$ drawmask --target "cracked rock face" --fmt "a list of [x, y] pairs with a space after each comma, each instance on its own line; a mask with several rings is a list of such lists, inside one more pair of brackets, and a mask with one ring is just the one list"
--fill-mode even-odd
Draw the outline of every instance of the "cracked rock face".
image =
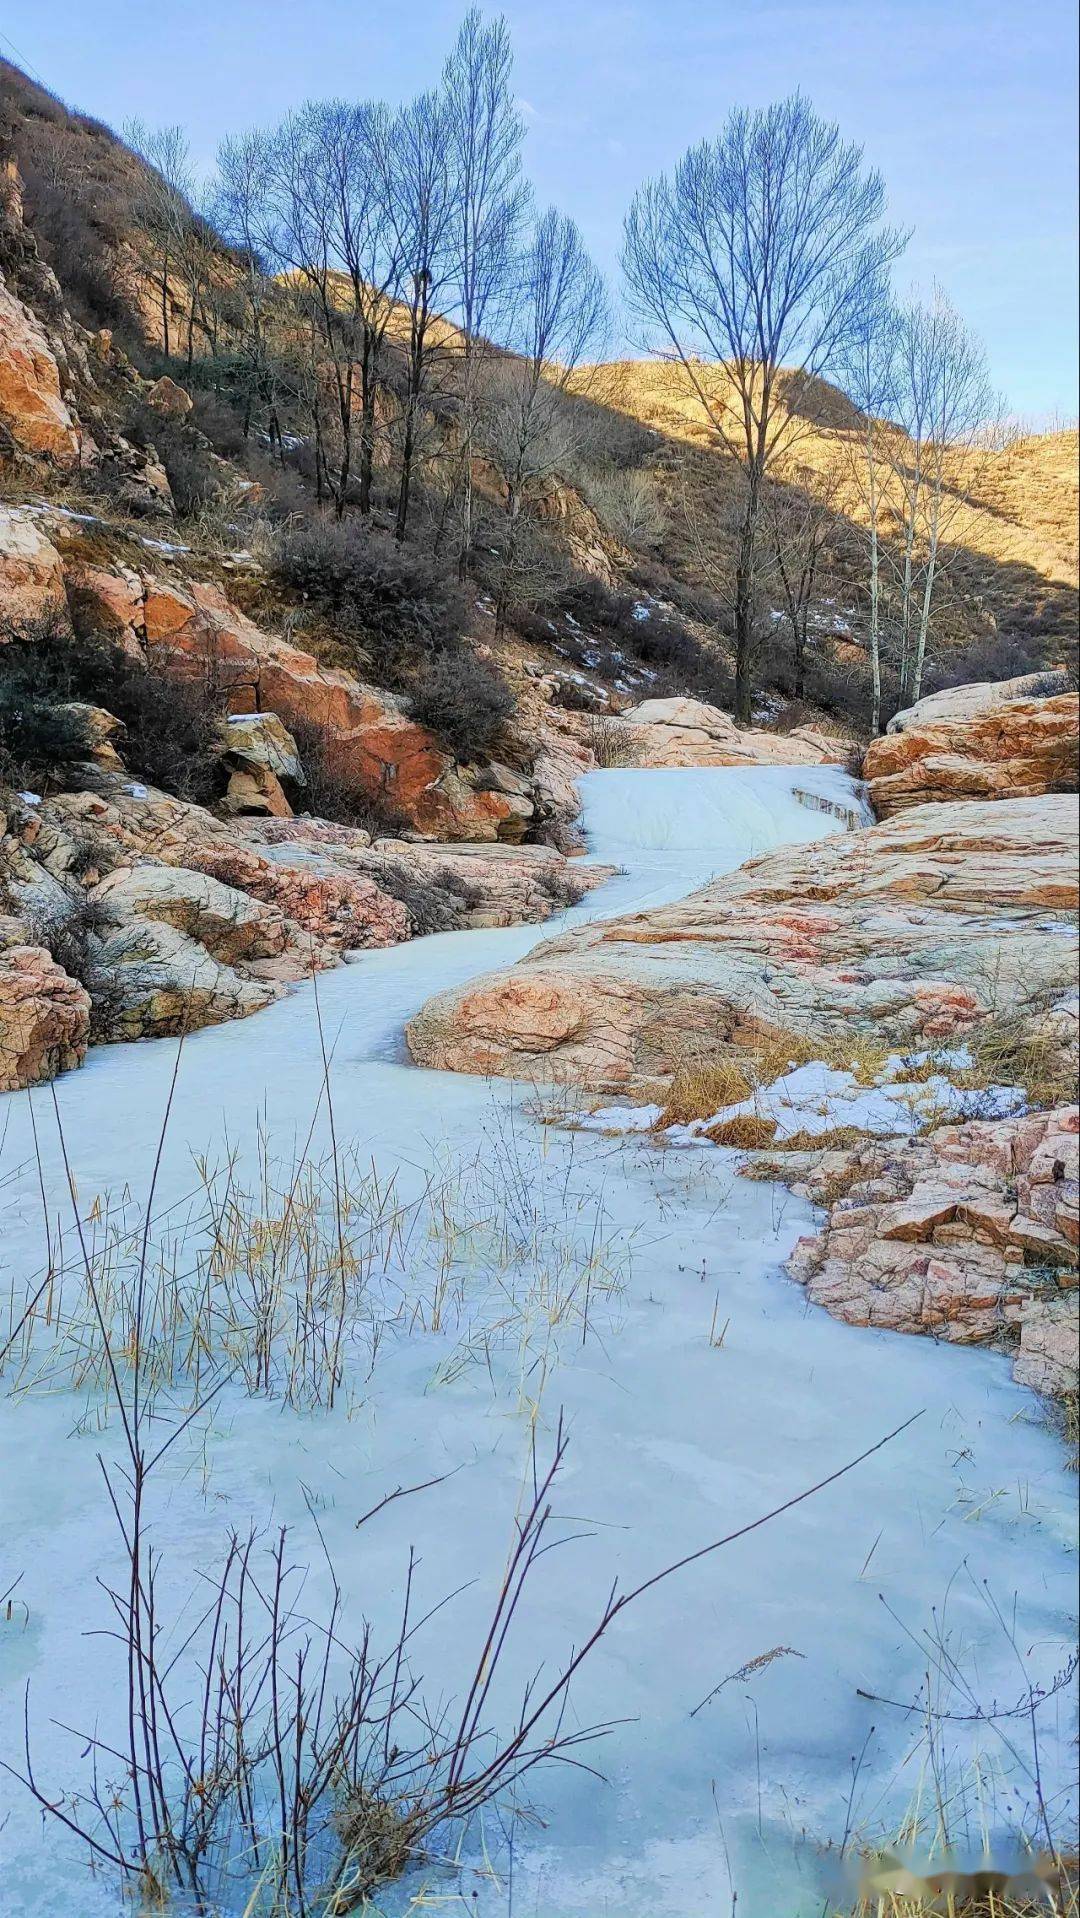
[[16, 943], [0, 950], [0, 1091], [10, 1091], [42, 1082], [82, 1063], [89, 1041], [90, 999], [85, 989], [62, 969], [43, 948]]
[[411, 1053], [421, 1064], [479, 1073], [568, 1080], [586, 1087], [627, 1086], [671, 1074], [690, 1048], [707, 1059], [764, 1033], [831, 1043], [845, 1030], [901, 1048], [957, 1038], [997, 1012], [1032, 1013], [1074, 985], [1077, 943], [1067, 916], [1077, 908], [1078, 808], [1070, 797], [1047, 797], [917, 808], [888, 823], [764, 855], [673, 905], [576, 929], [533, 950], [519, 965], [431, 999], [407, 1029]]
[[170, 923], [141, 917], [106, 932], [96, 947], [97, 964], [106, 981], [104, 1028], [109, 1039], [129, 1039], [169, 1036], [251, 1015], [279, 996], [280, 987], [271, 982], [257, 980], [218, 960], [197, 940]]
[[1080, 745], [1080, 698], [1064, 689], [1049, 696], [1037, 696], [1038, 676], [1030, 675], [1008, 682], [959, 688], [930, 697], [892, 719], [886, 735], [871, 742], [865, 755], [864, 772], [872, 805], [880, 818], [926, 802], [974, 798], [998, 800], [1077, 789]]
[[45, 456], [61, 467], [73, 467], [79, 460], [80, 441], [75, 421], [62, 393], [60, 367], [45, 330], [33, 312], [11, 292], [0, 275], [0, 419], [18, 450], [34, 456]]
[[[517, 843], [546, 808], [548, 795], [534, 790], [532, 780], [503, 766], [458, 766], [433, 734], [411, 717], [406, 700], [339, 669], [323, 667], [313, 655], [255, 624], [214, 583], [176, 579], [122, 565], [104, 566], [64, 552], [67, 524], [56, 513], [0, 506], [0, 594], [17, 619], [30, 621], [49, 613], [110, 635], [133, 659], [180, 681], [213, 673], [237, 722], [247, 723], [247, 743], [238, 728], [233, 757], [242, 776], [232, 794], [232, 811], [287, 817], [298, 757], [288, 727], [310, 727], [322, 734], [327, 768], [347, 786], [403, 816], [418, 832], [439, 838]], [[268, 737], [272, 729], [281, 731], [274, 746]]]
[[63, 564], [58, 553], [44, 532], [38, 518], [26, 509], [0, 505], [0, 606], [11, 621], [18, 624], [52, 616], [66, 622], [68, 613]]
[[[994, 1343], [1014, 1352], [1018, 1380], [1057, 1397], [1077, 1390], [1077, 1268], [1080, 1110], [1073, 1105], [1002, 1120], [941, 1127], [921, 1139], [872, 1142], [850, 1153], [822, 1153], [796, 1189], [830, 1209], [822, 1231], [800, 1240], [788, 1265], [812, 1301], [849, 1323], [934, 1335], [955, 1343]], [[783, 1160], [758, 1162], [757, 1176], [783, 1170]]]

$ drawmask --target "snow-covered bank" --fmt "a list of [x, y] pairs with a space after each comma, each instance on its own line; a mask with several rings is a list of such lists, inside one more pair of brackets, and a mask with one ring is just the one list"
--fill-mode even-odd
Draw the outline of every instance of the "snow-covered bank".
[[[928, 1661], [922, 1631], [946, 1631], [984, 1706], [1051, 1679], [1064, 1662], [1073, 1589], [1073, 1493], [1054, 1443], [1000, 1359], [845, 1327], [812, 1310], [778, 1268], [812, 1215], [785, 1191], [738, 1180], [732, 1155], [629, 1153], [604, 1137], [555, 1134], [531, 1118], [529, 1089], [418, 1070], [403, 1061], [401, 1026], [432, 991], [517, 958], [542, 934], [521, 928], [440, 936], [362, 958], [317, 984], [339, 1135], [418, 1203], [435, 1166], [439, 1213], [364, 1284], [343, 1392], [333, 1413], [301, 1411], [232, 1386], [171, 1456], [153, 1523], [163, 1606], [188, 1619], [229, 1526], [290, 1524], [293, 1558], [311, 1564], [304, 1602], [316, 1616], [329, 1592], [313, 1511], [342, 1583], [353, 1637], [364, 1614], [383, 1637], [396, 1631], [410, 1543], [418, 1550], [416, 1616], [464, 1586], [417, 1640], [412, 1663], [431, 1699], [459, 1691], [503, 1570], [534, 1422], [542, 1452], [563, 1407], [572, 1441], [556, 1504], [576, 1542], [547, 1557], [490, 1719], [505, 1722], [533, 1671], [583, 1641], [615, 1576], [625, 1585], [781, 1503], [921, 1412], [899, 1439], [811, 1501], [643, 1597], [596, 1650], [573, 1693], [575, 1723], [625, 1720], [591, 1753], [608, 1782], [564, 1768], [532, 1782], [548, 1826], [516, 1831], [513, 1909], [556, 1918], [673, 1918], [730, 1906], [726, 1858], [745, 1918], [790, 1918], [821, 1909], [815, 1840], [843, 1833], [852, 1789], [851, 1755], [862, 1751], [853, 1818], [885, 1828], [909, 1797], [912, 1724], [858, 1694], [914, 1700]], [[95, 1454], [116, 1455], [116, 1421], [103, 1430], [86, 1395], [31, 1367], [7, 1374], [0, 1421], [5, 1457], [5, 1580], [23, 1575], [0, 1641], [5, 1700], [0, 1755], [19, 1759], [24, 1680], [29, 1677], [38, 1775], [58, 1793], [81, 1778], [80, 1744], [50, 1722], [115, 1734], [122, 1708], [109, 1641], [82, 1637], [109, 1622], [96, 1579], [121, 1569]], [[659, 905], [772, 845], [831, 834], [838, 820], [798, 802], [793, 787], [846, 798], [852, 790], [838, 771], [602, 772], [583, 782], [591, 851], [625, 871], [567, 920]], [[314, 990], [304, 987], [248, 1025], [200, 1031], [185, 1044], [158, 1191], [159, 1237], [202, 1208], [194, 1157], [232, 1153], [253, 1180], [262, 1136], [286, 1163], [318, 1107], [323, 1071]], [[104, 1191], [146, 1193], [176, 1050], [170, 1042], [101, 1051], [56, 1090], [84, 1214]], [[44, 1231], [30, 1114], [36, 1114], [54, 1257], [65, 1188], [48, 1091], [5, 1101], [3, 1282], [17, 1297], [43, 1266]], [[119, 1900], [8, 1779], [5, 1896], [14, 1918], [73, 1908], [83, 1918], [113, 1918]], [[508, 1910], [507, 1867], [506, 1820], [489, 1819], [462, 1881], [430, 1871], [391, 1891], [382, 1908], [403, 1912], [422, 1881], [484, 1914]], [[1041, 1713], [1043, 1789], [1055, 1794], [1070, 1775], [1069, 1708], [1062, 1696]], [[984, 1752], [984, 1802], [1007, 1759], [994, 1726], [958, 1728], [963, 1753]], [[360, 1533], [355, 1521], [390, 1492], [447, 1473], [443, 1485], [392, 1505]], [[564, 1307], [574, 1272], [589, 1263], [598, 1280], [586, 1317]], [[1023, 1666], [987, 1602], [983, 1579], [1014, 1626]], [[1028, 1802], [1022, 1750], [1012, 1799]], [[326, 1148], [324, 1108], [312, 1152]]]

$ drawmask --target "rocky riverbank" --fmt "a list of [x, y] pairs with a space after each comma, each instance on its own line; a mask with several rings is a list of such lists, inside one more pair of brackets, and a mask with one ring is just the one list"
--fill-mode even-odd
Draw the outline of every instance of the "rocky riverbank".
[[[425, 1065], [545, 1081], [657, 1102], [640, 1116], [655, 1129], [671, 1117], [671, 1089], [688, 1080], [705, 1088], [697, 1126], [680, 1143], [761, 1146], [780, 1131], [767, 1091], [710, 1113], [708, 1089], [728, 1079], [762, 1087], [760, 1060], [853, 1062], [864, 1086], [895, 1079], [906, 1057], [912, 1080], [926, 1080], [977, 1116], [961, 1126], [935, 1124], [931, 1100], [875, 1126], [814, 1106], [786, 1128], [792, 1141], [746, 1162], [753, 1176], [784, 1179], [824, 1208], [823, 1230], [800, 1243], [789, 1268], [816, 1302], [849, 1321], [1011, 1349], [1021, 1380], [1063, 1399], [1076, 1393], [1078, 1186], [1076, 923], [1078, 898], [1077, 696], [1026, 682], [964, 689], [902, 714], [867, 753], [866, 772], [879, 823], [813, 844], [769, 853], [670, 906], [572, 930], [535, 948], [520, 965], [432, 999], [408, 1027], [412, 1056]], [[1003, 1096], [1015, 1117], [993, 1112]]]

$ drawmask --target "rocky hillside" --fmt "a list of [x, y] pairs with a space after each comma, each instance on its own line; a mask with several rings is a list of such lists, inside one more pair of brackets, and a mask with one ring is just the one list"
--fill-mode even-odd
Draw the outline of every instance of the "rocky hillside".
[[[731, 464], [704, 438], [681, 379], [670, 367], [638, 362], [582, 370], [559, 399], [561, 463], [546, 472], [531, 501], [534, 580], [510, 618], [479, 557], [463, 580], [437, 551], [448, 508], [438, 461], [454, 453], [453, 411], [440, 388], [429, 397], [419, 519], [409, 541], [394, 541], [387, 511], [337, 517], [320, 505], [320, 470], [282, 395], [272, 459], [259, 414], [242, 422], [209, 333], [187, 326], [188, 364], [164, 357], [137, 221], [148, 170], [120, 141], [5, 67], [0, 79], [0, 769], [6, 790], [0, 872], [6, 1005], [3, 1084], [24, 1084], [79, 1060], [88, 1041], [163, 1032], [256, 1010], [288, 982], [357, 948], [440, 927], [541, 917], [586, 883], [565, 861], [576, 848], [577, 776], [591, 765], [817, 764], [852, 754], [851, 729], [828, 710], [831, 684], [842, 707], [862, 638], [854, 540], [857, 502], [844, 489], [811, 621], [817, 701], [790, 701], [762, 675], [761, 728], [739, 731], [722, 709], [730, 672], [715, 570], [730, 538]], [[1038, 680], [1027, 705], [965, 700], [903, 718], [871, 749], [866, 771], [882, 815], [928, 798], [1036, 794], [1069, 785], [1076, 700]], [[1004, 631], [1021, 599], [1052, 651], [1076, 566], [1064, 547], [1065, 472], [1051, 441], [1028, 441], [980, 472], [963, 521], [964, 554], [985, 571], [941, 645]], [[806, 401], [785, 483], [794, 496], [835, 477], [860, 420], [842, 394], [820, 384]], [[480, 511], [495, 510], [505, 476], [479, 455], [471, 471]], [[198, 229], [219, 279], [240, 269], [210, 228]], [[636, 1040], [619, 1035], [617, 1078], [636, 1074]], [[392, 396], [399, 328], [390, 327], [384, 378]], [[453, 356], [456, 335], [435, 325], [432, 350]]]
[[[296, 583], [301, 565], [317, 583], [328, 566], [325, 548], [289, 548], [293, 575], [239, 543], [253, 522], [179, 520], [171, 482], [148, 432], [137, 442], [121, 426], [137, 408], [164, 438], [190, 419], [191, 396], [169, 376], [145, 379], [107, 328], [90, 332], [76, 320], [25, 219], [21, 175], [10, 162], [0, 185], [0, 418], [5, 436], [0, 524], [0, 813], [0, 1088], [31, 1084], [80, 1063], [90, 1042], [169, 1034], [260, 1010], [291, 983], [360, 949], [439, 929], [536, 921], [581, 896], [602, 874], [572, 867], [579, 773], [616, 749], [607, 727], [624, 726], [617, 752], [651, 763], [683, 763], [690, 739], [696, 763], [836, 758], [840, 744], [812, 731], [786, 742], [769, 733], [741, 734], [717, 708], [697, 705], [689, 728], [679, 702], [653, 701], [623, 723], [606, 716], [614, 691], [566, 662], [564, 648], [497, 633], [484, 598], [462, 601], [463, 631], [427, 720], [413, 699], [357, 672], [367, 654], [344, 646], [317, 593]], [[432, 611], [392, 569], [383, 601], [367, 614], [417, 623]], [[506, 697], [494, 716], [496, 750], [468, 751], [460, 731], [494, 688]], [[253, 486], [201, 443], [233, 511], [242, 514]], [[626, 663], [620, 704], [655, 677]]]
[[[938, 668], [948, 678], [967, 650], [1030, 652], [1031, 664], [1064, 662], [1076, 667], [1079, 436], [1070, 430], [1009, 440], [1002, 450], [955, 455], [947, 482], [958, 504], [949, 521], [946, 589], [937, 622]], [[736, 530], [733, 506], [738, 480], [734, 462], [721, 451], [690, 381], [678, 365], [640, 359], [585, 369], [575, 380], [580, 392], [609, 413], [647, 427], [654, 443], [641, 464], [662, 510], [654, 554], [675, 576], [707, 578], [730, 564]], [[866, 509], [857, 474], [861, 433], [860, 416], [842, 393], [820, 381], [792, 402], [792, 425], [783, 431], [782, 479], [795, 493], [828, 499], [838, 518], [825, 563], [816, 639], [851, 663], [864, 651], [866, 617], [863, 548]], [[717, 371], [700, 366], [695, 373], [718, 416], [728, 416], [736, 439], [732, 391]], [[898, 500], [886, 515], [886, 532], [894, 531]]]
[[[638, 632], [642, 665], [665, 678], [664, 693], [691, 691], [715, 700], [731, 673], [722, 581], [732, 561], [738, 477], [681, 368], [647, 359], [578, 368], [562, 397], [557, 425], [558, 457], [543, 456], [546, 477], [531, 502], [534, 573], [526, 589], [533, 638], [551, 635], [561, 652], [611, 690], [622, 675], [618, 655], [634, 654], [634, 605], [658, 606], [670, 629], [659, 636]], [[68, 108], [9, 64], [0, 63], [0, 145], [20, 172], [26, 222], [41, 262], [57, 276], [68, 310], [98, 338], [103, 327], [142, 371], [186, 380], [196, 404], [185, 434], [157, 423], [158, 466], [171, 471], [176, 498], [208, 493], [218, 459], [217, 481], [272, 488], [287, 511], [302, 501], [311, 466], [310, 428], [292, 360], [303, 351], [295, 316], [269, 302], [266, 315], [286, 372], [254, 426], [239, 367], [249, 353], [234, 309], [244, 298], [244, 265], [200, 216], [191, 215], [189, 291], [179, 265], [164, 290], [154, 280], [153, 173], [109, 128]], [[1077, 439], [1074, 431], [1015, 439], [1000, 451], [956, 454], [947, 477], [948, 511], [931, 650], [930, 685], [1075, 662], [1077, 603]], [[807, 498], [829, 512], [809, 622], [810, 682], [793, 712], [788, 623], [778, 579], [762, 578], [761, 716], [797, 722], [831, 710], [858, 723], [866, 703], [865, 508], [856, 474], [861, 418], [845, 395], [819, 380], [807, 390], [788, 381], [781, 394], [792, 415], [776, 489], [797, 519]], [[435, 372], [421, 437], [435, 495], [445, 483], [435, 469], [457, 458], [453, 424], [461, 334], [435, 317], [430, 342]], [[99, 406], [122, 426], [135, 453], [154, 443], [154, 422], [112, 369], [99, 367]], [[407, 316], [393, 312], [385, 335], [378, 418], [388, 433], [398, 399]], [[51, 291], [19, 247], [6, 272], [39, 314]], [[488, 459], [476, 459], [473, 479], [496, 527], [503, 479]], [[717, 371], [695, 372], [717, 415], [731, 412], [731, 396]], [[284, 442], [276, 472], [264, 447], [280, 428]], [[204, 284], [224, 294], [219, 314], [198, 290]], [[884, 515], [886, 540], [900, 507], [895, 498]], [[574, 582], [583, 573], [591, 586], [583, 605]], [[477, 584], [484, 588], [484, 542], [479, 543]], [[434, 498], [434, 539], [446, 510]], [[42, 420], [39, 438], [61, 431]], [[902, 434], [893, 449], [903, 467]]]

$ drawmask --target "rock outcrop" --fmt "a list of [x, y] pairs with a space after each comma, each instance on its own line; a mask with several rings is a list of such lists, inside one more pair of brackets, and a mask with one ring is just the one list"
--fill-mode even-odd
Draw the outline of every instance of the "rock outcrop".
[[43, 948], [18, 942], [22, 935], [18, 922], [6, 921], [15, 943], [4, 945], [5, 922], [0, 920], [0, 1093], [43, 1082], [83, 1062], [89, 1040], [91, 1000], [86, 990], [63, 970]]
[[80, 457], [80, 439], [72, 413], [63, 396], [58, 361], [42, 325], [32, 310], [13, 294], [0, 275], [0, 425], [16, 451], [33, 456], [44, 456], [60, 467], [75, 467]]
[[594, 923], [545, 943], [509, 971], [472, 982], [429, 1001], [407, 1030], [417, 1062], [471, 1072], [570, 1080], [588, 1087], [630, 1086], [670, 1075], [690, 1053], [710, 1058], [766, 1035], [797, 1036], [802, 1045], [832, 1047], [844, 1032], [906, 1048], [961, 1036], [995, 1014], [1043, 1019], [1045, 1007], [1073, 984], [1077, 944], [1067, 916], [1077, 905], [1078, 808], [1068, 796], [1048, 796], [986, 804], [927, 805], [887, 823], [764, 855], [674, 904], [624, 918]]
[[844, 742], [803, 729], [782, 735], [755, 729], [742, 731], [727, 712], [691, 697], [651, 698], [605, 722], [617, 737], [625, 735], [627, 761], [641, 767], [725, 766], [766, 764], [807, 765], [838, 763], [844, 758]]
[[[257, 1012], [290, 986], [358, 949], [395, 945], [419, 932], [544, 920], [608, 875], [605, 868], [574, 869], [552, 848], [475, 844], [430, 847], [410, 841], [372, 840], [364, 831], [310, 818], [227, 820], [130, 780], [123, 771], [100, 764], [84, 770], [94, 789], [54, 795], [34, 805], [11, 800], [0, 842], [0, 885], [10, 917], [0, 925], [0, 1089], [12, 1089], [80, 1063], [88, 1044], [91, 1002], [95, 1040], [137, 1039], [179, 1032]], [[74, 964], [90, 993], [48, 956], [51, 943]], [[287, 738], [263, 728], [264, 744], [285, 754]], [[101, 751], [116, 756], [107, 737]]]
[[[1011, 681], [958, 688], [929, 697], [894, 717], [885, 736], [871, 742], [864, 760], [864, 775], [875, 812], [882, 818], [925, 802], [974, 798], [999, 799], [1077, 790], [1080, 748], [1080, 698], [1060, 687], [1059, 676], [1028, 675]], [[1059, 688], [1049, 694], [1039, 690], [1048, 683]]]
[[60, 555], [48, 538], [37, 516], [25, 508], [6, 507], [0, 504], [0, 616], [16, 628], [54, 617], [67, 622], [68, 612], [64, 570]]
[[[86, 528], [44, 508], [0, 508], [0, 587], [7, 611], [20, 622], [73, 613], [78, 627], [104, 632], [152, 670], [182, 679], [212, 679], [233, 715], [250, 720], [264, 716], [317, 741], [328, 770], [346, 787], [364, 795], [426, 837], [518, 843], [546, 807], [529, 777], [499, 764], [459, 766], [430, 731], [411, 718], [407, 701], [341, 670], [322, 666], [313, 654], [260, 627], [232, 603], [219, 585], [120, 562], [111, 567], [87, 560], [71, 537]], [[282, 774], [265, 756], [257, 769], [249, 756], [233, 793], [232, 811], [286, 816], [290, 806]], [[158, 542], [143, 540], [148, 556]]]
[[[828, 1210], [822, 1231], [800, 1240], [788, 1266], [812, 1300], [848, 1323], [929, 1334], [953, 1342], [995, 1343], [1015, 1352], [1017, 1378], [1041, 1391], [1060, 1397], [1077, 1390], [1078, 1111], [1075, 1106], [1000, 1120], [939, 1127], [922, 1138], [871, 1142], [849, 1153], [825, 1152], [795, 1187]], [[755, 1176], [787, 1176], [782, 1156], [757, 1162]]]

